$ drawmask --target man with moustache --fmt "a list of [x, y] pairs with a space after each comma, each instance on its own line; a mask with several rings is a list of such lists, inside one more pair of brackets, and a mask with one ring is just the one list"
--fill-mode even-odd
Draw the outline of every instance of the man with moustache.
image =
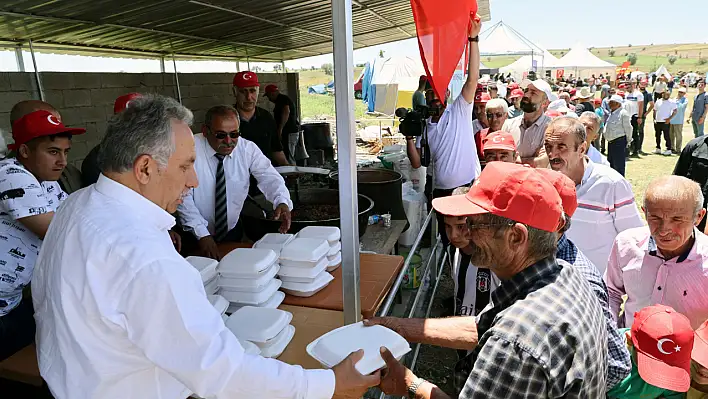
[[252, 175], [268, 201], [274, 204], [274, 219], [282, 221], [281, 232], [285, 234], [290, 228], [292, 204], [289, 192], [282, 177], [254, 143], [240, 136], [239, 116], [236, 110], [229, 106], [216, 106], [207, 111], [201, 134], [195, 135], [196, 156], [195, 169], [200, 182], [199, 186], [190, 190], [177, 210], [180, 222], [186, 232], [191, 232], [197, 241], [199, 249], [203, 256], [219, 260], [221, 256], [217, 248], [217, 242], [228, 241], [241, 241], [243, 233], [242, 228], [238, 222], [242, 207], [248, 193], [249, 179]]
[[519, 154], [523, 163], [535, 166], [537, 162], [542, 163], [544, 158], [543, 139], [546, 128], [552, 119], [545, 115], [552, 92], [550, 85], [544, 79], [539, 79], [534, 81], [526, 80], [521, 83], [521, 87], [525, 90], [524, 96], [520, 103], [521, 108], [524, 112], [523, 115], [506, 121], [504, 125], [503, 130], [512, 134], [516, 141]]

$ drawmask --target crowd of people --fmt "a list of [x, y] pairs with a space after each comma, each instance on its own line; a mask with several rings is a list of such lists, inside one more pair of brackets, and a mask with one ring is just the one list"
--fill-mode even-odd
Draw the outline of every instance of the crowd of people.
[[[388, 367], [371, 375], [361, 375], [354, 366], [364, 353], [356, 351], [331, 370], [310, 370], [247, 354], [207, 299], [199, 273], [179, 254], [189, 247], [205, 256], [220, 259], [217, 242], [242, 239], [239, 215], [249, 192], [257, 188], [270, 201], [283, 233], [289, 229], [293, 204], [283, 178], [273, 168], [298, 161], [301, 136], [293, 102], [270, 84], [264, 93], [276, 106], [274, 115], [256, 105], [261, 90], [256, 73], [237, 73], [232, 84], [236, 103], [209, 108], [199, 134], [192, 133], [193, 113], [169, 97], [131, 93], [119, 98], [103, 139], [82, 165], [85, 188], [69, 194], [60, 183], [74, 135], [85, 134], [85, 129], [64, 127], [59, 111], [43, 101], [22, 101], [12, 109], [12, 153], [0, 163], [1, 246], [0, 265], [0, 361], [35, 341], [41, 375], [55, 398], [183, 398], [194, 393], [202, 397], [307, 398], [356, 398], [375, 385], [388, 394], [418, 398], [704, 398], [708, 390], [708, 238], [704, 235], [708, 178], [708, 139], [701, 134], [708, 106], [702, 81], [690, 115], [697, 137], [684, 147], [670, 138], [685, 92], [680, 87], [678, 100], [671, 100], [668, 89], [649, 95], [645, 82], [630, 81], [615, 91], [601, 75], [591, 86], [560, 87], [558, 95], [543, 78], [508, 84], [505, 96], [478, 86], [480, 20], [470, 18], [468, 75], [460, 95], [450, 103], [430, 89], [416, 94], [414, 101], [429, 108], [424, 136], [405, 138], [413, 168], [431, 161], [435, 179], [427, 189], [443, 229], [441, 236], [447, 251], [456, 251], [454, 317], [435, 319], [371, 318], [364, 324], [388, 326], [408, 340], [460, 350], [454, 374], [456, 392], [446, 392], [407, 369], [384, 347], [379, 350]], [[674, 174], [653, 180], [643, 195], [642, 218], [630, 183], [623, 177], [627, 151], [640, 154], [645, 118], [653, 112], [657, 138], [668, 137], [666, 148], [680, 153]]]

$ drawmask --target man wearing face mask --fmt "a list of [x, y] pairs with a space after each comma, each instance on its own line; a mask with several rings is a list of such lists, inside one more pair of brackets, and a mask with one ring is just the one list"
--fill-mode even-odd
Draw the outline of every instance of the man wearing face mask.
[[260, 190], [264, 193], [267, 200], [274, 204], [274, 219], [282, 220], [281, 232], [286, 233], [290, 226], [292, 205], [289, 192], [282, 178], [254, 143], [239, 136], [239, 119], [236, 110], [229, 106], [216, 106], [207, 111], [202, 133], [194, 136], [197, 158], [195, 168], [199, 182], [199, 186], [190, 190], [177, 210], [178, 216], [185, 231], [191, 232], [198, 241], [199, 249], [204, 256], [219, 260], [221, 256], [217, 249], [217, 242], [228, 241], [240, 241], [243, 234], [242, 227], [238, 222], [242, 207], [247, 196], [250, 176], [254, 176]]
[[539, 79], [534, 81], [526, 80], [521, 83], [521, 87], [526, 91], [520, 103], [521, 108], [525, 114], [509, 120], [504, 124], [503, 130], [512, 134], [516, 140], [519, 153], [523, 163], [534, 166], [538, 163], [542, 163], [544, 158], [543, 139], [546, 128], [552, 119], [545, 115], [552, 93], [550, 85], [544, 79]]

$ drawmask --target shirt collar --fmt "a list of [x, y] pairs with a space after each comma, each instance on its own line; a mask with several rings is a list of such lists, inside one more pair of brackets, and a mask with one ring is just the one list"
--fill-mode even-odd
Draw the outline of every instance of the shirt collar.
[[[681, 263], [687, 259], [694, 259], [698, 255], [697, 250], [699, 240], [698, 229], [694, 226], [693, 233], [694, 243], [687, 251], [677, 257], [676, 260], [677, 263]], [[645, 250], [649, 255], [660, 258], [666, 260], [660, 253], [658, 247], [654, 238], [649, 234]]]
[[533, 122], [530, 126], [526, 127], [525, 126], [525, 120], [523, 119], [523, 115], [521, 115], [521, 126], [526, 128], [527, 129], [533, 126], [538, 126], [542, 123], [545, 122], [546, 118], [550, 119], [551, 118], [544, 114], [541, 114], [537, 120]]
[[120, 202], [130, 207], [135, 213], [140, 215], [141, 219], [148, 221], [160, 230], [170, 230], [175, 224], [175, 218], [157, 205], [128, 187], [100, 174], [98, 181], [94, 186], [95, 190], [104, 195]]
[[566, 249], [567, 246], [569, 246], [569, 242], [570, 243], [565, 233], [563, 233], [557, 244], [557, 252], [560, 252]]
[[584, 185], [590, 177], [592, 174], [594, 170], [594, 163], [589, 157], [585, 156], [586, 163], [585, 168], [585, 170], [580, 185]]
[[560, 267], [557, 262], [555, 257], [549, 257], [539, 261], [516, 274], [510, 279], [502, 282], [500, 286], [492, 293], [492, 301], [495, 306], [506, 306], [516, 298], [520, 293], [528, 290], [532, 287], [534, 282], [545, 277], [550, 274], [556, 273]]
[[[213, 148], [209, 143], [206, 137], [202, 134], [202, 138], [204, 142], [203, 145], [206, 157], [206, 159], [212, 159], [216, 153], [216, 152]], [[230, 158], [233, 154], [235, 150], [238, 145], [238, 141], [236, 146], [232, 152], [226, 156]]]

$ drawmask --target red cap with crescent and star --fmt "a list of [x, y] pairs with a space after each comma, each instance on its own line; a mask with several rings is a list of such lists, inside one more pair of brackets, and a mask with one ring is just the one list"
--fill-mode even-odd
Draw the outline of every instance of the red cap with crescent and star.
[[13, 144], [8, 145], [9, 150], [16, 150], [20, 145], [25, 144], [36, 138], [64, 133], [68, 133], [74, 135], [80, 135], [87, 131], [82, 128], [71, 128], [65, 127], [61, 121], [53, 114], [45, 110], [38, 110], [25, 115], [21, 118], [15, 121], [12, 127], [12, 135], [14, 140]]
[[233, 82], [233, 86], [241, 88], [254, 87], [259, 85], [258, 77], [256, 73], [249, 71], [245, 71], [243, 72], [238, 72], [234, 77]]

